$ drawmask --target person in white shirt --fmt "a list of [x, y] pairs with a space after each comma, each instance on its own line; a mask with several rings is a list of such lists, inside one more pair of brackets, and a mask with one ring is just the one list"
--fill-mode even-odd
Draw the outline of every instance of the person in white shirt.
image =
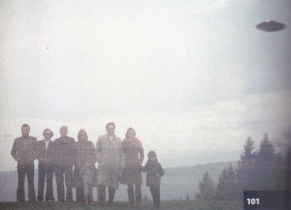
[[46, 179], [46, 186], [47, 184], [46, 191], [45, 200], [48, 201], [52, 201], [54, 200], [53, 193], [53, 187], [52, 183], [53, 175], [52, 156], [53, 142], [51, 139], [52, 135], [53, 137], [53, 132], [49, 129], [45, 129], [43, 132], [44, 140], [41, 140], [37, 142], [36, 151], [36, 155], [38, 162], [39, 160], [38, 171], [38, 193], [37, 200], [39, 201], [43, 201], [44, 195], [44, 191], [45, 177]]

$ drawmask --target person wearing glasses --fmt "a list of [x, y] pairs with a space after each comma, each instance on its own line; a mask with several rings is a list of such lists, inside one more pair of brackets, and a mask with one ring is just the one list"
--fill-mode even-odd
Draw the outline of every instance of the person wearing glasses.
[[45, 179], [46, 181], [46, 189], [45, 200], [48, 201], [54, 201], [53, 192], [53, 183], [52, 185], [53, 175], [52, 156], [53, 142], [51, 139], [53, 135], [53, 132], [49, 129], [45, 129], [43, 132], [44, 139], [37, 142], [36, 151], [36, 157], [39, 162], [38, 169], [38, 193], [37, 200], [39, 201], [43, 201], [44, 197], [44, 191]]

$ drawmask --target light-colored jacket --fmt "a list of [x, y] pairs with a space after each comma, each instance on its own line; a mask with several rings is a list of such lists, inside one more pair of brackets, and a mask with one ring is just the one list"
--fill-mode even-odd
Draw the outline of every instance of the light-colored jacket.
[[115, 134], [114, 137], [111, 141], [108, 134], [106, 134], [99, 137], [96, 144], [96, 158], [98, 162], [98, 185], [103, 185], [108, 187], [112, 187], [116, 189], [118, 189], [119, 185], [119, 173], [121, 168], [124, 168], [124, 160], [121, 141]]

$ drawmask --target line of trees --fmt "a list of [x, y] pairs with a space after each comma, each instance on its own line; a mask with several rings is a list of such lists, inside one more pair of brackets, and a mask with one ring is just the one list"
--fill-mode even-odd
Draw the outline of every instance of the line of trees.
[[244, 152], [241, 156], [235, 169], [231, 163], [221, 173], [217, 185], [216, 185], [207, 171], [199, 183], [199, 191], [195, 196], [196, 199], [201, 200], [220, 200], [229, 201], [242, 200], [244, 191], [288, 191], [289, 169], [290, 147], [290, 143], [285, 145], [289, 148], [285, 154], [275, 152], [274, 146], [266, 133], [261, 142], [259, 151], [255, 151], [254, 141], [249, 137], [246, 141], [244, 147]]

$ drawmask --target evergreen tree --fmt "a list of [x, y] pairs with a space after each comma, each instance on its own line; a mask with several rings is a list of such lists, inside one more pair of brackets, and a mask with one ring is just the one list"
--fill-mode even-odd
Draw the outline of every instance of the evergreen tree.
[[254, 177], [256, 180], [258, 186], [256, 190], [267, 190], [265, 191], [272, 190], [278, 190], [279, 185], [283, 185], [280, 183], [282, 180], [282, 174], [283, 172], [282, 167], [284, 164], [280, 159], [278, 154], [275, 154], [275, 152], [273, 144], [269, 139], [268, 135], [264, 133], [264, 136], [261, 142], [259, 152], [257, 156], [257, 160], [255, 161], [256, 175], [255, 173]]
[[202, 181], [199, 182], [199, 194], [198, 192], [195, 196], [196, 199], [201, 200], [213, 200], [215, 195], [215, 185], [213, 180], [209, 175], [207, 171], [203, 176]]
[[258, 160], [265, 161], [270, 161], [274, 160], [275, 156], [274, 147], [272, 143], [269, 139], [267, 134], [264, 134], [264, 137], [262, 141], [261, 142], [260, 146], [260, 150], [258, 154]]
[[235, 171], [231, 163], [230, 163], [228, 167], [228, 168], [223, 169], [218, 181], [216, 195], [216, 199], [221, 200], [235, 200], [236, 198], [236, 182], [235, 180], [236, 176]]
[[252, 137], [248, 137], [244, 146], [244, 151], [243, 155], [241, 155], [240, 159], [238, 162], [238, 167], [236, 173], [236, 178], [237, 188], [236, 186], [237, 193], [236, 193], [239, 199], [242, 199], [244, 190], [255, 190], [255, 188], [256, 184], [254, 179], [253, 179], [255, 172], [255, 164], [256, 152], [253, 151], [255, 147], [254, 146], [254, 141], [250, 138]]

